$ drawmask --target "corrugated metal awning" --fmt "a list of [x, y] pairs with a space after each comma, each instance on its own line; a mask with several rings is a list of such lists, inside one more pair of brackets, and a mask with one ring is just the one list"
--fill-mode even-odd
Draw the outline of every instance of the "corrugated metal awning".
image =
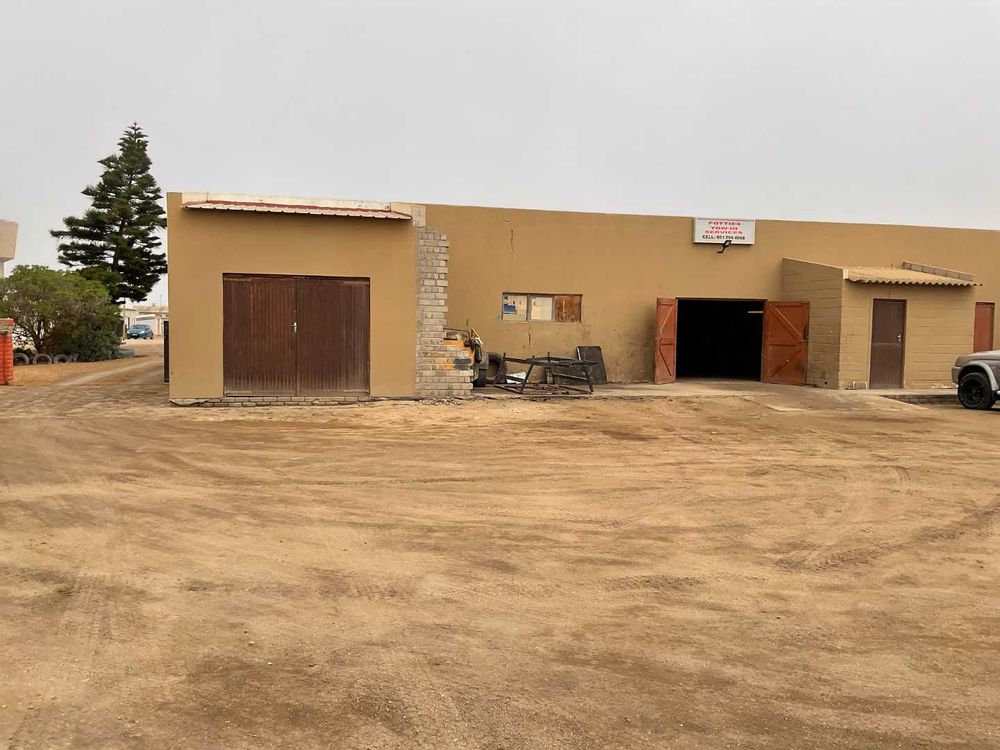
[[366, 201], [345, 201], [265, 196], [249, 196], [203, 193], [195, 194], [185, 193], [182, 197], [182, 204], [185, 209], [201, 209], [313, 215], [404, 220], [410, 221], [413, 216], [402, 211], [394, 209], [391, 204]]
[[970, 274], [964, 274], [952, 276], [915, 270], [908, 268], [882, 267], [844, 267], [845, 280], [862, 283], [943, 286], [964, 287], [977, 286]]

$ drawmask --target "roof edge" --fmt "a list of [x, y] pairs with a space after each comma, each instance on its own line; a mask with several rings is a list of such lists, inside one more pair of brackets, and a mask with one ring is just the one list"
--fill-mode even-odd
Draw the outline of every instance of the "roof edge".
[[[962, 278], [931, 273], [909, 268], [869, 266], [848, 266], [844, 268], [846, 281], [857, 283], [914, 286], [967, 287], [979, 286], [972, 278]], [[962, 276], [971, 276], [969, 273]]]
[[955, 270], [904, 261], [902, 264], [902, 268], [909, 270], [947, 277], [971, 282], [975, 280], [975, 276], [970, 273], [962, 272]]
[[283, 207], [294, 208], [306, 206], [314, 208], [345, 209], [381, 211], [390, 211], [392, 205], [388, 202], [291, 196], [281, 195], [235, 194], [225, 193], [196, 192], [181, 192], [181, 205], [200, 203], [258, 204], [264, 207]]

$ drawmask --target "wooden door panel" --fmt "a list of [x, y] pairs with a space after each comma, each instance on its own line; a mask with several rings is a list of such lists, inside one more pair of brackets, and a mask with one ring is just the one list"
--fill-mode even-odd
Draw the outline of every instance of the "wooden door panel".
[[369, 281], [365, 279], [304, 278], [298, 279], [297, 300], [297, 380], [298, 394], [303, 396], [348, 393], [366, 395], [369, 391], [369, 368], [370, 304]]
[[286, 277], [224, 275], [223, 281], [223, 348], [224, 394], [292, 395], [295, 391], [295, 279]]
[[782, 384], [801, 385], [805, 384], [807, 372], [808, 352], [809, 303], [805, 301], [766, 301], [764, 309], [762, 357], [762, 371], [761, 378], [763, 382]]
[[977, 302], [975, 309], [974, 338], [973, 351], [987, 351], [993, 349], [994, 333], [995, 307], [993, 302]]
[[905, 344], [906, 301], [902, 300], [873, 299], [869, 388], [902, 388]]
[[677, 300], [673, 298], [657, 298], [657, 305], [654, 378], [656, 384], [670, 383], [676, 381], [677, 319]]

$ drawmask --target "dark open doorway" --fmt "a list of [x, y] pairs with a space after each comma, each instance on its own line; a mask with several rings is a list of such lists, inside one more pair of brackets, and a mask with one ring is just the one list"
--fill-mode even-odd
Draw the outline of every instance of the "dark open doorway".
[[678, 304], [677, 331], [677, 377], [707, 377], [760, 380], [764, 301], [696, 299], [679, 299]]

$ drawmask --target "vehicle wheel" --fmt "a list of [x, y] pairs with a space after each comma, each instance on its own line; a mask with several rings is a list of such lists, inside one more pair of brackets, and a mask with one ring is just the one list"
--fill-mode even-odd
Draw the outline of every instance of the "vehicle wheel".
[[36, 365], [41, 364], [52, 364], [52, 356], [45, 354], [36, 354], [32, 360], [32, 364]]
[[505, 379], [505, 373], [501, 373], [501, 366], [503, 362], [503, 356], [495, 352], [488, 352], [486, 356], [486, 366], [483, 371], [485, 375], [485, 384], [495, 384], [499, 375], [502, 381]]
[[991, 388], [989, 380], [986, 375], [980, 372], [970, 372], [961, 378], [958, 388], [958, 398], [963, 407], [968, 409], [987, 410], [994, 406], [995, 396]]
[[481, 363], [472, 382], [474, 388], [482, 388], [488, 386], [487, 378], [488, 372], [487, 363]]

